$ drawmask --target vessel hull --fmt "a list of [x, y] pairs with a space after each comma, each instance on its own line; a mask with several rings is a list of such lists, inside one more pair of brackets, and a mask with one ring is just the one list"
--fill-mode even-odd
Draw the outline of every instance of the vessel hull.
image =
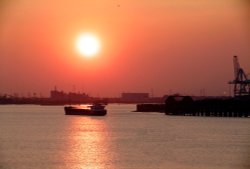
[[105, 109], [97, 110], [99, 109], [95, 110], [87, 109], [77, 107], [67, 106], [65, 108], [64, 106], [65, 114], [66, 115], [78, 115], [93, 116], [105, 116], [107, 114], [107, 110]]

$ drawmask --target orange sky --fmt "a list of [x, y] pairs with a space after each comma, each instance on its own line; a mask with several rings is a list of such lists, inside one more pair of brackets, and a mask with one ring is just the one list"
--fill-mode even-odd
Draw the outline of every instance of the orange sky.
[[[250, 5], [248, 0], [164, 0], [125, 0], [88, 0], [0, 0], [0, 80], [0, 94], [7, 93], [11, 94], [16, 93], [24, 95], [35, 92], [47, 96], [56, 84], [59, 89], [67, 91], [84, 91], [93, 96], [118, 96], [122, 92], [153, 92], [157, 96], [176, 93], [195, 95], [200, 95], [200, 90], [205, 89], [207, 95], [221, 95], [228, 90], [227, 82], [233, 78], [233, 70], [232, 59], [233, 55], [238, 55], [242, 66], [246, 72], [250, 74]], [[103, 50], [94, 58], [88, 60], [80, 56], [75, 49], [75, 40], [78, 35], [86, 31], [91, 32], [100, 38]]]

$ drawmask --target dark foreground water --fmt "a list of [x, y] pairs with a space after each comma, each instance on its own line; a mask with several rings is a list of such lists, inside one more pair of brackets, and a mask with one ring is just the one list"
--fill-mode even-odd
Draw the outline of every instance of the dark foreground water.
[[114, 105], [107, 105], [108, 115], [104, 117], [64, 116], [63, 106], [36, 106], [26, 105], [16, 106], [12, 105], [4, 106], [0, 106], [0, 169], [250, 169], [250, 118], [181, 117], [169, 116], [157, 113], [136, 113], [130, 111], [135, 110], [135, 105]]

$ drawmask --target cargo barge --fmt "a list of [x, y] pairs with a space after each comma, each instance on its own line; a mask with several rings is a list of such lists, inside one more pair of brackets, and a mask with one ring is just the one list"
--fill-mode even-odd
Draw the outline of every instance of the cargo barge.
[[84, 105], [80, 106], [66, 106], [64, 107], [65, 113], [65, 115], [78, 115], [95, 116], [105, 116], [107, 114], [107, 110], [106, 110], [104, 105], [98, 104], [94, 104], [92, 105], [87, 105], [89, 106]]

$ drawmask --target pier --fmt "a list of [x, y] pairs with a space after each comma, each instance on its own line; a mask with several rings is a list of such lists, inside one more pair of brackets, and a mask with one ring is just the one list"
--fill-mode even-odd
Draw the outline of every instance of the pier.
[[165, 106], [165, 114], [168, 115], [172, 115], [193, 116], [199, 116], [220, 117], [249, 117], [250, 115], [250, 100], [248, 99], [237, 99], [233, 98], [227, 99], [207, 99], [194, 101], [190, 96], [179, 96], [179, 98], [173, 97], [175, 96], [171, 96], [166, 99]]
[[165, 104], [137, 104], [136, 108], [136, 112], [154, 112], [165, 113], [166, 115], [183, 116], [197, 116], [218, 117], [250, 117], [250, 99], [248, 98], [244, 98], [239, 99], [235, 98], [207, 98], [200, 100], [195, 100], [190, 96], [170, 96], [166, 99]]

